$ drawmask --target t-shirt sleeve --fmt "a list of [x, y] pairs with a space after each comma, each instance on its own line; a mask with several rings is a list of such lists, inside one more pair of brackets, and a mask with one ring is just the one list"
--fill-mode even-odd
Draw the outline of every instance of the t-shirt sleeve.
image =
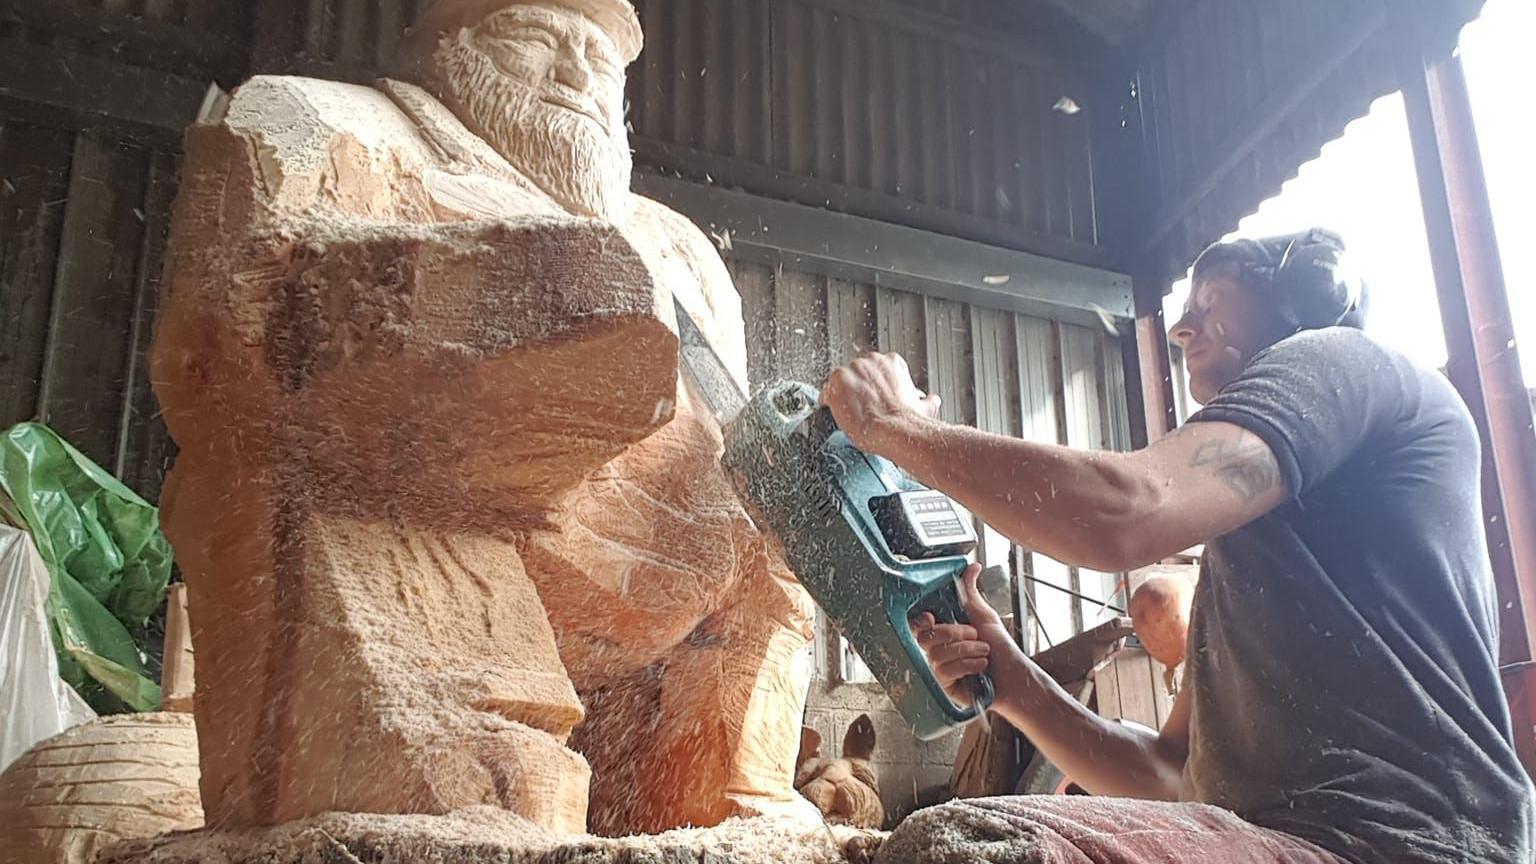
[[1204, 408], [1189, 418], [1189, 422], [1229, 422], [1262, 438], [1274, 454], [1291, 496], [1299, 496], [1316, 486], [1353, 455], [1387, 434], [1403, 411], [1404, 372], [1393, 356], [1358, 331], [1342, 327], [1300, 332], [1259, 353], [1237, 378], [1224, 387]]

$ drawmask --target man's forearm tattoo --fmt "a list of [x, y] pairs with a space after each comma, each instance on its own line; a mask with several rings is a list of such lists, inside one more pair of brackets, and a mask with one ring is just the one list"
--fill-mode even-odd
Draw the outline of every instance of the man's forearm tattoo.
[[1216, 476], [1243, 500], [1248, 501], [1269, 490], [1279, 481], [1278, 472], [1270, 457], [1260, 448], [1245, 446], [1249, 433], [1239, 429], [1235, 437], [1227, 440], [1218, 439], [1204, 442], [1197, 448], [1191, 460], [1190, 467], [1205, 467], [1215, 472]]

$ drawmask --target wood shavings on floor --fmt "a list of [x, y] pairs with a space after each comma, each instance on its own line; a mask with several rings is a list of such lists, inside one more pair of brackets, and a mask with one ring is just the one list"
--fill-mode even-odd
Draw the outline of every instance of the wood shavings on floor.
[[472, 807], [442, 816], [332, 813], [266, 829], [224, 830], [206, 829], [120, 844], [105, 851], [97, 864], [442, 864], [784, 864], [836, 864], [863, 861], [884, 837], [883, 833], [840, 826], [812, 826], [800, 821], [767, 818], [731, 819], [713, 828], [682, 828], [655, 835], [608, 838], [588, 836], [558, 837], [500, 808]]

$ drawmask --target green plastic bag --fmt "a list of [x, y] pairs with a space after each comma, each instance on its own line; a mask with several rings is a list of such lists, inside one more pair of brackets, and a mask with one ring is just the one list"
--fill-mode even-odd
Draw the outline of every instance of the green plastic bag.
[[47, 608], [62, 677], [95, 707], [111, 701], [98, 698], [102, 688], [133, 711], [157, 710], [161, 699], [160, 687], [148, 677], [129, 628], [141, 628], [162, 602], [170, 575], [172, 558], [170, 546], [160, 531], [156, 509], [41, 423], [20, 423], [6, 431], [0, 441], [0, 492], [0, 516], [29, 531], [52, 579]]

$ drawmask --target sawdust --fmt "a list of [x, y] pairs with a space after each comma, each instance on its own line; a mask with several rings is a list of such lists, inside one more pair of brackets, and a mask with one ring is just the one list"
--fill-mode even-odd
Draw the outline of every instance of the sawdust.
[[184, 832], [150, 840], [129, 841], [105, 850], [97, 864], [384, 864], [666, 864], [829, 864], [867, 860], [865, 850], [878, 845], [884, 834], [841, 826], [811, 826], [799, 821], [762, 818], [728, 820], [717, 827], [677, 829], [656, 835], [617, 838], [559, 837], [499, 807], [472, 807], [439, 816], [330, 813], [267, 829]]

